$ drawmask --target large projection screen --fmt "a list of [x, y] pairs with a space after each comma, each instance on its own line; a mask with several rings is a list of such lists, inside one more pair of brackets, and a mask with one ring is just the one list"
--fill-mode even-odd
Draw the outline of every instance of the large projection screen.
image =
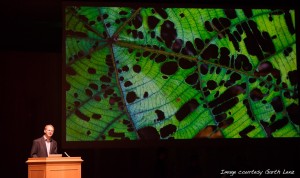
[[158, 6], [131, 4], [82, 4], [70, 3], [63, 6], [64, 23], [63, 28], [63, 95], [63, 140], [65, 144], [112, 145], [149, 142], [158, 142], [207, 139], [240, 140], [247, 138], [299, 138], [300, 134], [299, 126], [300, 122], [299, 114], [298, 77], [296, 49], [296, 10], [292, 8], [232, 8], [191, 6], [187, 7], [164, 5]]

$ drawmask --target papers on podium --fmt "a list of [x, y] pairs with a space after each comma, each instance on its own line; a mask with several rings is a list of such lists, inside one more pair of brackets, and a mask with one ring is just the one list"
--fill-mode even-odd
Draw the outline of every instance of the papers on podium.
[[48, 157], [62, 157], [62, 154], [49, 154]]

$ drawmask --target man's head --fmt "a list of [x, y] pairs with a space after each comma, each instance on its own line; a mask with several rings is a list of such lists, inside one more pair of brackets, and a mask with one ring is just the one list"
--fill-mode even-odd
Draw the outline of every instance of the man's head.
[[45, 126], [44, 130], [45, 136], [48, 138], [46, 139], [50, 139], [52, 136], [54, 132], [54, 128], [53, 125], [49, 124]]

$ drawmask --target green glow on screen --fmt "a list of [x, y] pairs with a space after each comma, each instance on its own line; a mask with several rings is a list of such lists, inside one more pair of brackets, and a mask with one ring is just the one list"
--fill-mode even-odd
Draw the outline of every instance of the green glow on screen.
[[295, 10], [267, 9], [252, 9], [247, 10], [237, 9], [189, 8], [150, 8], [75, 6], [66, 6], [65, 11], [64, 37], [65, 47], [65, 108], [66, 141], [144, 140], [190, 139], [201, 138], [257, 138], [280, 137], [300, 137], [298, 112], [299, 108], [296, 47]]

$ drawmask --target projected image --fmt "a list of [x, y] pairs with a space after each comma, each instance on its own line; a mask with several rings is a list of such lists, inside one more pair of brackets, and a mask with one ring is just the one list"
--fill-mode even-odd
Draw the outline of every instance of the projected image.
[[158, 140], [212, 138], [241, 138], [300, 137], [300, 132], [296, 47], [295, 10], [279, 9], [252, 9], [170, 8], [143, 7], [139, 8], [123, 7], [68, 6], [65, 9], [64, 20], [65, 108], [66, 141], [101, 141], [124, 140]]

